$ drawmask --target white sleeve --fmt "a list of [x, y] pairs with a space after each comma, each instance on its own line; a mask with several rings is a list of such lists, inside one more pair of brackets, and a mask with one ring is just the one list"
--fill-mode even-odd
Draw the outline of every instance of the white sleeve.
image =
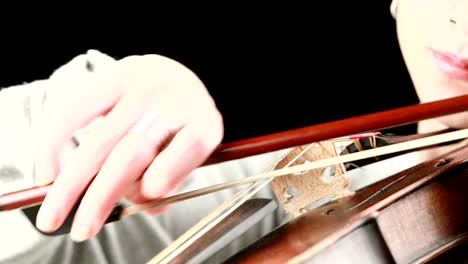
[[78, 55], [68, 62], [53, 72], [49, 78], [19, 85], [4, 88], [0, 90], [0, 194], [10, 191], [29, 187], [33, 185], [34, 175], [34, 156], [33, 152], [34, 144], [34, 128], [41, 125], [40, 118], [44, 108], [47, 104], [47, 97], [53, 95], [55, 89], [73, 89], [77, 83], [84, 81], [87, 77], [114, 62], [115, 60], [108, 56], [95, 50], [89, 50], [86, 54]]
[[45, 98], [45, 93], [47, 85], [46, 79], [33, 82], [21, 85], [4, 88], [0, 91], [0, 122], [1, 126], [0, 133], [0, 193], [14, 190], [31, 185], [33, 174], [33, 155], [31, 147], [32, 145], [32, 128], [35, 117], [40, 114]]

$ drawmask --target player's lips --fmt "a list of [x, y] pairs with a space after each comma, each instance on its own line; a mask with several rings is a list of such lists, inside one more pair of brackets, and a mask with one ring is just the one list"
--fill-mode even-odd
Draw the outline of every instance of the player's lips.
[[462, 58], [452, 53], [444, 52], [432, 49], [431, 50], [436, 67], [443, 73], [448, 76], [454, 78], [468, 81], [468, 58]]

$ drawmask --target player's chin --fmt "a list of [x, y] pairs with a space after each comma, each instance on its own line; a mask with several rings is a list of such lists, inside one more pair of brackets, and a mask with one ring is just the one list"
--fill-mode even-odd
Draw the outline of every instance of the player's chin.
[[[468, 81], [460, 82], [462, 81], [455, 82], [451, 81], [449, 85], [447, 83], [438, 87], [433, 87], [433, 94], [430, 95], [431, 97], [429, 101], [433, 101], [437, 100], [448, 99], [460, 96], [468, 95]], [[437, 120], [446, 126], [452, 129], [463, 129], [468, 128], [468, 111], [463, 111], [465, 112], [461, 112], [449, 115], [439, 117]], [[441, 87], [443, 88], [441, 91]]]
[[468, 110], [464, 112], [455, 114], [439, 118], [439, 121], [445, 125], [453, 129], [464, 129], [468, 128]]

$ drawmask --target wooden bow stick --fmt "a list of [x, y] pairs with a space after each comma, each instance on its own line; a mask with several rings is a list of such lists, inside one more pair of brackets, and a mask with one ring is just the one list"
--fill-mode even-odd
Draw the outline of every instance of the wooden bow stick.
[[336, 120], [295, 129], [233, 142], [225, 143], [219, 146], [211, 157], [207, 159], [204, 164], [212, 164], [269, 152], [286, 148], [303, 145], [339, 137], [367, 132], [376, 131], [438, 117], [468, 111], [468, 95], [464, 95], [436, 101], [412, 105], [402, 107], [343, 119]]

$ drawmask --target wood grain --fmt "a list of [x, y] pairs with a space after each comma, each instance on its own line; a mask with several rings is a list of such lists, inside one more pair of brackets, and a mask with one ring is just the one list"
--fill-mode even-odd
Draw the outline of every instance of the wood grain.
[[397, 203], [393, 204], [384, 210], [377, 219], [377, 222], [382, 231], [383, 236], [397, 263], [409, 263], [423, 257], [428, 254], [437, 255], [440, 247], [446, 244], [468, 235], [468, 205], [466, 197], [468, 193], [468, 177], [464, 177], [459, 175], [468, 175], [468, 166], [465, 166], [465, 171], [463, 168], [446, 175], [440, 180], [422, 188], [416, 192], [409, 195]]
[[[285, 211], [292, 214], [296, 218], [307, 211], [307, 206], [321, 199], [331, 196], [337, 199], [353, 194], [348, 189], [349, 180], [344, 175], [345, 171], [344, 164], [336, 164], [326, 168], [319, 168], [310, 170], [297, 174], [290, 174], [275, 178], [270, 184], [275, 194]], [[281, 159], [275, 169], [282, 168], [301, 152], [305, 150], [307, 151], [291, 164], [292, 166], [314, 161], [338, 156], [336, 151], [334, 142], [330, 141], [323, 141], [307, 146], [303, 146], [295, 148], [289, 152], [286, 156]], [[328, 168], [334, 170], [334, 175], [330, 177], [330, 181], [327, 182], [323, 172]]]

